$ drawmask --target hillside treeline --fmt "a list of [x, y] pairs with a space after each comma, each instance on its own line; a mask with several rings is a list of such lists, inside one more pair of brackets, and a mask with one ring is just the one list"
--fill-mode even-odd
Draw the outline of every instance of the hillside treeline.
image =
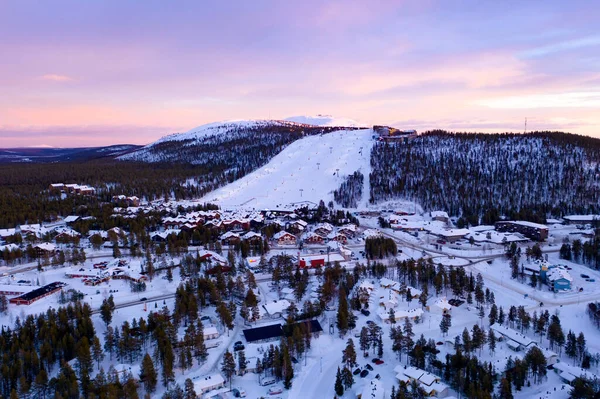
[[415, 201], [428, 210], [442, 209], [454, 216], [462, 216], [461, 224], [494, 223], [502, 215], [512, 218], [543, 222], [547, 216], [559, 216], [577, 213], [598, 213], [600, 209], [600, 140], [588, 137], [554, 132], [537, 132], [529, 134], [484, 134], [450, 133], [443, 131], [432, 131], [403, 143], [389, 143], [381, 142], [374, 145], [371, 155], [372, 172], [370, 176], [370, 202], [374, 203], [397, 198], [403, 198]]
[[352, 174], [347, 176], [338, 189], [334, 191], [334, 201], [344, 208], [356, 208], [362, 197], [364, 175], [359, 171], [357, 171]]

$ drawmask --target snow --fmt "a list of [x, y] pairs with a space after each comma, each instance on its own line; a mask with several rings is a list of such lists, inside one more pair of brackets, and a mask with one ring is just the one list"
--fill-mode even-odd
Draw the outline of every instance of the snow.
[[366, 127], [366, 125], [360, 123], [354, 120], [346, 118], [336, 118], [330, 115], [318, 115], [314, 116], [295, 116], [287, 118], [284, 120], [298, 123], [318, 126], [335, 127]]
[[[338, 188], [347, 176], [359, 170], [365, 175], [365, 186], [359, 207], [366, 207], [368, 198], [368, 176], [370, 172], [370, 150], [374, 142], [372, 138], [373, 131], [369, 130], [338, 131], [328, 134], [309, 136], [294, 142], [273, 158], [268, 164], [248, 175], [203, 197], [200, 201], [216, 203], [225, 208], [244, 206], [248, 207], [274, 209], [286, 206], [293, 208], [299, 201], [308, 201], [316, 206], [321, 199], [327, 203], [333, 199], [333, 191]], [[358, 152], [362, 146], [362, 153]]]
[[372, 379], [369, 384], [365, 384], [361, 395], [361, 399], [384, 399], [385, 395], [385, 391], [383, 385], [380, 381], [376, 379]]

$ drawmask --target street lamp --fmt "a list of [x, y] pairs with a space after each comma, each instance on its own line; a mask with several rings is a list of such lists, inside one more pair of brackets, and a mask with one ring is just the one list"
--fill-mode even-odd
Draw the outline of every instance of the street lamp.
[[302, 199], [302, 192], [305, 190], [301, 188], [302, 189], [299, 189], [301, 196]]

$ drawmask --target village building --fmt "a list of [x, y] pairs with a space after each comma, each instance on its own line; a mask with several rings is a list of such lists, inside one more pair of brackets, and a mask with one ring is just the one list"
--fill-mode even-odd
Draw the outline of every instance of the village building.
[[304, 237], [304, 242], [312, 244], [322, 244], [324, 241], [325, 239], [326, 238], [314, 232], [308, 232]]
[[226, 245], [233, 245], [238, 243], [241, 241], [240, 236], [239, 234], [231, 231], [229, 231], [223, 234], [222, 234], [220, 238], [223, 244]]
[[339, 243], [346, 244], [347, 242], [347, 237], [343, 234], [339, 232], [331, 232], [327, 237], [327, 239], [331, 241], [335, 241]]
[[432, 220], [440, 221], [447, 224], [448, 222], [449, 224], [450, 219], [446, 211], [432, 211], [430, 214]]
[[594, 224], [600, 221], [600, 215], [594, 214], [587, 215], [568, 215], [563, 217], [564, 223], [570, 225], [575, 225]]
[[314, 232], [322, 236], [328, 236], [334, 229], [332, 225], [328, 223], [320, 223], [315, 227]]
[[340, 262], [344, 262], [345, 258], [339, 253], [335, 252], [331, 252], [328, 254], [300, 255], [299, 259], [299, 265], [301, 269], [307, 267], [311, 268], [324, 266], [328, 263]]
[[502, 336], [505, 341], [507, 346], [511, 349], [517, 352], [524, 350], [528, 350], [531, 346], [535, 345], [535, 341], [513, 329], [497, 324], [493, 324], [490, 328], [495, 332]]
[[261, 234], [258, 233], [253, 231], [249, 231], [240, 237], [243, 241], [246, 241], [250, 243], [257, 243], [262, 242], [263, 239]]
[[433, 313], [444, 314], [448, 314], [452, 312], [453, 306], [448, 302], [446, 298], [439, 298], [439, 299], [435, 301], [432, 305], [428, 307], [428, 310]]
[[14, 298], [9, 299], [10, 303], [18, 305], [29, 305], [34, 302], [48, 296], [61, 291], [65, 284], [61, 282], [54, 282], [44, 286], [31, 291]]
[[194, 383], [194, 390], [199, 396], [207, 392], [224, 387], [225, 385], [225, 380], [220, 373], [216, 373], [208, 376], [197, 378], [199, 379], [193, 379]]
[[285, 231], [280, 231], [273, 236], [273, 240], [279, 245], [296, 245], [296, 237], [290, 233], [289, 233]]
[[549, 265], [543, 262], [540, 266], [540, 277], [554, 292], [567, 291], [571, 291], [573, 279], [567, 269], [562, 266], [558, 265]]
[[208, 327], [204, 327], [203, 332], [204, 340], [209, 340], [218, 338], [220, 335], [216, 327], [214, 326], [206, 326]]
[[266, 304], [262, 306], [265, 312], [269, 317], [273, 319], [277, 318], [281, 318], [290, 306], [290, 302], [284, 299], [282, 300], [274, 301]]
[[56, 249], [55, 245], [51, 243], [40, 243], [42, 244], [37, 244], [33, 247], [36, 251], [38, 256], [40, 257], [47, 256], [51, 256], [55, 253]]
[[540, 224], [524, 221], [502, 221], [500, 222], [496, 222], [495, 227], [496, 230], [502, 232], [519, 233], [533, 240], [539, 241], [543, 241], [547, 239], [549, 230], [547, 225]]
[[445, 384], [441, 382], [441, 378], [435, 375], [415, 367], [402, 365], [398, 365], [393, 369], [396, 374], [396, 379], [401, 383], [405, 385], [409, 385], [415, 380], [419, 385], [419, 386], [425, 390], [428, 396], [433, 397], [444, 398], [448, 396], [449, 387]]

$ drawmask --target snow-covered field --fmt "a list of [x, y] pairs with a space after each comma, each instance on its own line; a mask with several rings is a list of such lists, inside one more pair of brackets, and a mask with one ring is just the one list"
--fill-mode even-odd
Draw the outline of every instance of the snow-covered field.
[[296, 203], [307, 201], [318, 204], [321, 199], [327, 203], [333, 199], [333, 191], [338, 188], [346, 176], [358, 170], [366, 176], [363, 191], [362, 205], [365, 206], [368, 199], [368, 176], [370, 169], [370, 153], [373, 142], [373, 130], [357, 130], [341, 131], [328, 134], [306, 137], [291, 144], [265, 166], [242, 178], [203, 197], [202, 201], [216, 203], [226, 208], [242, 206], [248, 208], [280, 208]]

